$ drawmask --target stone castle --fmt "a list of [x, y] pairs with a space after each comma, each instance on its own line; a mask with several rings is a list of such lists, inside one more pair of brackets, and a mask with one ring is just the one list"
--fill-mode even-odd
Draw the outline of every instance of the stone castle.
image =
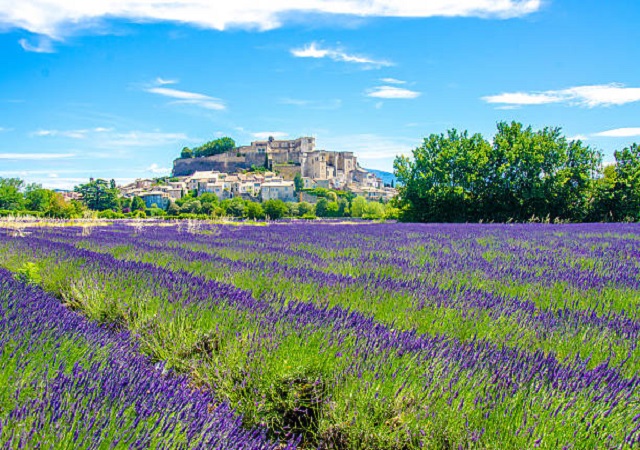
[[366, 172], [358, 166], [357, 159], [352, 152], [339, 152], [320, 150], [316, 149], [315, 137], [302, 137], [292, 140], [277, 140], [271, 137], [265, 141], [256, 141], [247, 146], [241, 146], [229, 152], [208, 157], [188, 158], [180, 158], [175, 160], [173, 164], [172, 177], [189, 176], [198, 171], [216, 171], [230, 173], [234, 173], [249, 169], [253, 166], [266, 168], [277, 172], [286, 180], [292, 180], [296, 174], [315, 180], [331, 180], [331, 184], [336, 187], [344, 186], [361, 176], [358, 172]]

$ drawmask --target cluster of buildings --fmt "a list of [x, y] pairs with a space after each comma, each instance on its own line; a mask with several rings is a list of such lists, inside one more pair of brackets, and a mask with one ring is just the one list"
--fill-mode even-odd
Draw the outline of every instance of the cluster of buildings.
[[[359, 166], [353, 152], [334, 152], [315, 149], [315, 137], [302, 137], [294, 140], [277, 140], [270, 138], [265, 141], [257, 141], [224, 154], [197, 158], [182, 158], [175, 160], [171, 180], [160, 185], [152, 180], [138, 180], [119, 189], [124, 197], [141, 197], [149, 207], [154, 204], [162, 208], [192, 191], [197, 191], [198, 195], [205, 193], [213, 193], [220, 199], [239, 197], [255, 200], [279, 199], [285, 201], [301, 201], [316, 202], [317, 198], [304, 192], [296, 193], [294, 179], [297, 175], [301, 177], [305, 189], [321, 188], [350, 191], [371, 200], [390, 199], [396, 194], [396, 190], [384, 185], [382, 180]], [[249, 170], [256, 167], [265, 167], [268, 171], [260, 172]]]

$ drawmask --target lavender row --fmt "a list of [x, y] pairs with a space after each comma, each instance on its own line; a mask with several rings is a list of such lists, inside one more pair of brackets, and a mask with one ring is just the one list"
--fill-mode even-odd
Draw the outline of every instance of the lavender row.
[[[264, 432], [243, 429], [241, 419], [226, 405], [219, 402], [209, 393], [190, 388], [188, 378], [163, 371], [163, 364], [153, 364], [149, 359], [138, 354], [127, 333], [114, 334], [84, 319], [61, 305], [59, 300], [13, 280], [13, 275], [0, 269], [0, 339], [3, 349], [0, 364], [7, 370], [6, 364], [15, 364], [9, 386], [5, 384], [5, 394], [12, 385], [16, 391], [9, 394], [14, 401], [11, 409], [0, 411], [0, 441], [11, 448], [30, 448], [36, 445], [67, 445], [79, 448], [101, 448], [106, 445], [142, 448], [160, 444], [166, 448], [266, 449], [279, 447], [265, 439]], [[72, 347], [76, 351], [85, 350], [77, 362], [69, 367], [61, 348]], [[30, 383], [24, 384], [27, 373], [31, 376]]]

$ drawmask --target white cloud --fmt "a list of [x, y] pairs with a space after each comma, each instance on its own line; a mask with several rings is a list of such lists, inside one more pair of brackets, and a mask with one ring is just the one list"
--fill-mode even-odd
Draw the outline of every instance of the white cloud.
[[85, 139], [89, 134], [94, 133], [105, 133], [113, 130], [111, 128], [99, 127], [91, 129], [61, 130], [49, 129], [44, 129], [38, 130], [32, 133], [33, 136], [42, 137], [63, 137], [75, 139]]
[[538, 92], [524, 92], [504, 93], [496, 95], [481, 97], [486, 102], [492, 104], [500, 104], [513, 106], [530, 105], [536, 105], [562, 103], [587, 107], [591, 108], [601, 106], [608, 106], [621, 105], [640, 101], [640, 88], [627, 87], [621, 84], [615, 83], [610, 84], [578, 86], [560, 90], [553, 90]]
[[58, 37], [72, 32], [74, 28], [88, 28], [97, 24], [103, 19], [118, 18], [139, 21], [164, 21], [190, 24], [200, 27], [222, 30], [232, 27], [240, 27], [266, 30], [279, 27], [288, 19], [304, 14], [321, 14], [366, 17], [482, 17], [509, 18], [523, 16], [539, 10], [543, 0], [324, 0], [272, 0], [268, 1], [238, 0], [231, 2], [204, 0], [186, 0], [178, 1], [156, 0], [83, 1], [71, 0], [31, 0], [27, 3], [19, 1], [3, 1], [0, 10], [0, 24], [23, 29], [39, 34]]
[[593, 134], [593, 136], [606, 137], [621, 137], [619, 138], [628, 137], [640, 137], [640, 127], [630, 127], [628, 128], [620, 128], [604, 131]]
[[252, 136], [257, 139], [264, 140], [270, 138], [268, 137], [272, 137], [276, 139], [280, 139], [285, 138], [289, 136], [289, 134], [285, 132], [280, 132], [276, 131], [274, 132], [270, 132], [266, 131], [268, 132], [260, 132], [252, 133]]
[[224, 110], [226, 107], [222, 100], [203, 94], [170, 88], [158, 87], [147, 88], [146, 91], [147, 92], [163, 96], [176, 99], [174, 103], [183, 104], [192, 104], [206, 109], [215, 110]]
[[18, 42], [23, 49], [28, 52], [43, 53], [54, 53], [55, 51], [53, 48], [51, 40], [45, 37], [39, 37], [37, 42], [35, 45], [30, 43], [27, 39], [20, 39]]
[[378, 60], [363, 56], [350, 54], [340, 49], [321, 48], [319, 44], [315, 42], [313, 42], [301, 48], [291, 50], [291, 54], [296, 57], [305, 58], [314, 58], [318, 59], [323, 58], [328, 58], [337, 61], [360, 64], [370, 67], [380, 67], [393, 65], [392, 63], [384, 60]]
[[0, 160], [51, 160], [71, 158], [77, 155], [71, 153], [32, 153], [0, 153]]
[[155, 81], [156, 81], [156, 84], [161, 85], [166, 85], [177, 84], [178, 82], [178, 80], [170, 79], [164, 79], [160, 77], [157, 77]]
[[420, 92], [414, 91], [408, 89], [402, 88], [395, 86], [379, 86], [372, 89], [367, 92], [368, 97], [388, 99], [414, 99], [420, 96], [422, 94]]
[[167, 168], [161, 167], [156, 163], [154, 163], [147, 167], [145, 171], [150, 172], [154, 174], [167, 174], [171, 172], [171, 168]]
[[401, 80], [393, 78], [382, 78], [380, 81], [387, 84], [398, 84], [403, 85], [401, 84], [406, 84], [406, 81]]

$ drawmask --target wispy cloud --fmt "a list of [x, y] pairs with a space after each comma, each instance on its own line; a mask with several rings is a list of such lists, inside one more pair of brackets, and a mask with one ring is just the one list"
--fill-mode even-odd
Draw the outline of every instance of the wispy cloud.
[[289, 134], [285, 132], [275, 131], [267, 131], [263, 132], [260, 132], [252, 133], [252, 136], [257, 139], [264, 140], [270, 138], [268, 137], [272, 137], [276, 139], [280, 139], [285, 138], [289, 136]]
[[366, 95], [369, 97], [387, 99], [414, 99], [420, 96], [422, 94], [420, 92], [414, 91], [408, 89], [402, 88], [395, 86], [390, 86], [386, 85], [384, 86], [379, 86], [369, 90]]
[[24, 153], [0, 153], [0, 160], [54, 160], [61, 159], [72, 158], [77, 155], [73, 153], [46, 153], [26, 152]]
[[144, 90], [147, 92], [177, 100], [171, 103], [193, 105], [210, 110], [223, 110], [227, 108], [222, 100], [204, 94], [170, 88], [162, 87], [151, 87]]
[[31, 133], [32, 136], [41, 137], [58, 137], [76, 139], [85, 139], [90, 140], [92, 148], [118, 148], [137, 147], [158, 146], [183, 142], [189, 142], [193, 140], [183, 133], [177, 133], [165, 132], [156, 130], [152, 131], [142, 131], [138, 130], [126, 131], [117, 131], [112, 128], [99, 127], [89, 129], [67, 130], [43, 129]]
[[322, 48], [321, 45], [316, 42], [312, 42], [303, 47], [291, 50], [291, 54], [296, 57], [303, 58], [313, 58], [317, 59], [326, 58], [336, 61], [358, 64], [368, 67], [381, 67], [394, 65], [391, 62], [372, 58], [360, 55], [350, 54], [339, 48]]
[[166, 79], [159, 77], [157, 77], [156, 80], [155, 79], [157, 85], [168, 85], [177, 84], [178, 82], [178, 80], [170, 79]]
[[312, 100], [299, 99], [289, 98], [283, 98], [278, 102], [282, 104], [295, 106], [318, 110], [332, 110], [339, 109], [342, 105], [342, 99], [333, 99], [320, 101]]
[[102, 19], [113, 18], [175, 22], [222, 30], [231, 27], [239, 27], [266, 30], [282, 26], [285, 21], [306, 14], [318, 14], [365, 17], [431, 17], [435, 16], [452, 17], [510, 18], [523, 16], [537, 11], [541, 8], [542, 0], [501, 0], [497, 1], [483, 0], [357, 0], [273, 0], [261, 2], [249, 0], [226, 2], [203, 0], [168, 1], [164, 0], [122, 0], [109, 2], [65, 0], [30, 1], [27, 8], [21, 1], [4, 2], [0, 19], [0, 23], [48, 36], [62, 36], [76, 28], [87, 28], [98, 25]]
[[592, 136], [605, 137], [625, 138], [630, 137], [640, 137], [640, 127], [629, 127], [625, 128], [621, 128], [613, 129], [592, 134], [594, 135]]
[[169, 133], [157, 131], [148, 132], [140, 131], [130, 131], [122, 133], [114, 133], [107, 136], [102, 140], [96, 141], [96, 147], [101, 148], [109, 148], [113, 147], [117, 148], [130, 147], [155, 147], [170, 144], [193, 141], [185, 133]]
[[393, 84], [402, 85], [408, 83], [405, 81], [393, 78], [383, 78], [379, 81], [381, 81], [386, 84]]
[[75, 139], [84, 139], [92, 133], [105, 133], [113, 130], [112, 129], [103, 127], [96, 127], [98, 128], [86, 129], [67, 130], [45, 129], [41, 129], [36, 131], [32, 133], [33, 136], [42, 137], [63, 137]]
[[28, 40], [24, 38], [19, 40], [18, 42], [23, 49], [28, 52], [43, 53], [54, 53], [55, 51], [51, 41], [48, 37], [41, 36], [37, 38], [37, 43], [35, 44], [30, 43]]
[[157, 163], [153, 163], [148, 167], [146, 169], [147, 172], [150, 172], [154, 174], [167, 174], [171, 172], [171, 168], [160, 167]]
[[640, 101], [640, 88], [628, 87], [622, 84], [612, 83], [611, 84], [578, 86], [560, 90], [553, 90], [537, 92], [522, 92], [504, 93], [496, 95], [481, 97], [486, 102], [492, 104], [497, 104], [513, 106], [556, 104], [561, 103], [592, 108], [600, 106], [609, 106], [622, 105]]

